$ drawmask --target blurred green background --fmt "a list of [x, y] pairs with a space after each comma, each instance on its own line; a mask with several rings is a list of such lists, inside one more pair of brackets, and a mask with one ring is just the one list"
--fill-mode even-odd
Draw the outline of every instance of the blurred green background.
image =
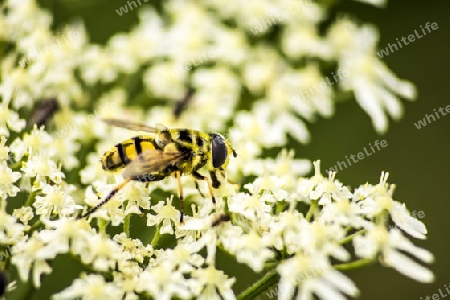
[[337, 174], [337, 178], [346, 183], [356, 186], [365, 181], [378, 182], [381, 170], [390, 172], [389, 182], [397, 184], [394, 199], [405, 203], [411, 211], [423, 211], [426, 216], [420, 220], [426, 224], [428, 231], [428, 239], [424, 241], [413, 240], [416, 244], [430, 250], [435, 256], [435, 262], [431, 267], [436, 277], [434, 284], [420, 284], [392, 270], [378, 265], [351, 272], [350, 276], [361, 290], [361, 299], [420, 299], [438, 292], [440, 287], [445, 294], [444, 284], [450, 285], [450, 245], [448, 232], [449, 226], [450, 197], [448, 193], [450, 162], [450, 115], [441, 118], [418, 130], [414, 123], [436, 110], [450, 104], [448, 72], [450, 65], [450, 1], [389, 1], [387, 8], [381, 9], [350, 1], [346, 1], [336, 7], [340, 11], [349, 12], [365, 23], [371, 23], [377, 26], [380, 32], [379, 49], [418, 30], [428, 22], [437, 22], [440, 28], [382, 59], [395, 74], [414, 83], [418, 91], [418, 99], [414, 102], [405, 102], [405, 117], [398, 122], [391, 121], [387, 134], [380, 136], [375, 133], [368, 118], [353, 101], [338, 105], [336, 115], [330, 120], [322, 120], [311, 127], [313, 140], [308, 146], [301, 149], [303, 155], [311, 159], [321, 159], [323, 168], [335, 165], [338, 160], [343, 161], [345, 156], [356, 153], [377, 139], [386, 139], [388, 146]]
[[[421, 219], [429, 230], [428, 239], [424, 241], [414, 240], [416, 244], [432, 251], [436, 259], [431, 268], [436, 276], [434, 284], [420, 284], [391, 269], [376, 265], [348, 273], [361, 291], [361, 299], [424, 299], [450, 283], [450, 244], [446, 230], [449, 226], [450, 198], [445, 189], [450, 180], [450, 175], [445, 171], [450, 170], [450, 115], [442, 117], [419, 130], [413, 124], [427, 115], [432, 114], [433, 110], [450, 104], [447, 70], [450, 66], [450, 17], [450, 1], [389, 1], [386, 8], [378, 8], [354, 1], [339, 1], [333, 9], [331, 16], [347, 13], [363, 23], [374, 24], [380, 31], [379, 49], [394, 43], [396, 38], [406, 37], [427, 22], [438, 22], [438, 29], [382, 59], [399, 78], [410, 80], [418, 87], [418, 99], [414, 102], [404, 102], [405, 116], [398, 122], [390, 121], [388, 133], [382, 136], [376, 134], [369, 118], [353, 100], [337, 104], [335, 116], [329, 120], [320, 119], [314, 124], [309, 124], [312, 138], [311, 143], [305, 146], [295, 146], [297, 155], [312, 160], [321, 159], [323, 171], [351, 154], [356, 154], [376, 140], [386, 139], [387, 147], [341, 171], [336, 175], [339, 180], [354, 187], [367, 181], [377, 184], [382, 170], [390, 172], [389, 182], [397, 184], [395, 199], [406, 204], [410, 211], [424, 211], [425, 217]], [[42, 5], [53, 11], [55, 28], [75, 18], [84, 20], [92, 42], [103, 43], [114, 33], [127, 30], [136, 22], [139, 8], [119, 17], [115, 11], [127, 1], [66, 1], [40, 1]], [[45, 299], [49, 293], [58, 291], [69, 284], [70, 278], [51, 276], [44, 281], [53, 283], [32, 299]], [[239, 273], [235, 288], [240, 291], [257, 278], [243, 266]], [[65, 259], [55, 261], [54, 273], [79, 272], [76, 266]], [[226, 261], [217, 264], [225, 269], [237, 266]]]

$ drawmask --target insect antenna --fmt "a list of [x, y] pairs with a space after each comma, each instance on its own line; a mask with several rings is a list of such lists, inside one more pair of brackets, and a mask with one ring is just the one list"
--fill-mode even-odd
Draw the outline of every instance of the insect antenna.
[[80, 216], [77, 217], [77, 219], [81, 219], [87, 217], [94, 212], [99, 208], [105, 204], [122, 188], [132, 179], [130, 178], [126, 178], [123, 182], [117, 185], [109, 194], [106, 198], [90, 210], [84, 214]]

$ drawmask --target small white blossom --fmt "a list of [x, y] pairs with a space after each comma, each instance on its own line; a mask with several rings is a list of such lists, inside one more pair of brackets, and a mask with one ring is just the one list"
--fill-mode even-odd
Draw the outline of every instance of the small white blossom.
[[16, 218], [20, 220], [24, 225], [28, 225], [28, 222], [34, 217], [34, 213], [32, 208], [28, 206], [26, 206], [18, 209], [14, 209], [13, 213], [12, 215]]
[[106, 237], [98, 235], [94, 235], [90, 237], [89, 244], [85, 245], [89, 248], [85, 248], [83, 252], [80, 253], [81, 259], [85, 264], [92, 265], [96, 269], [103, 271], [107, 271], [109, 269], [114, 268], [117, 260], [120, 256], [121, 250], [118, 244]]
[[174, 234], [174, 230], [172, 226], [172, 222], [176, 227], [179, 223], [180, 213], [172, 204], [173, 197], [169, 197], [171, 198], [167, 198], [166, 203], [163, 201], [157, 202], [159, 203], [151, 207], [156, 213], [156, 216], [149, 212], [147, 215], [147, 226], [153, 226], [157, 225], [160, 226], [160, 234]]
[[[213, 266], [208, 266], [207, 268], [194, 270], [192, 274], [193, 279], [189, 281], [190, 288], [193, 290], [194, 295], [197, 295], [197, 299], [236, 299], [231, 287], [236, 280], [225, 275], [223, 271], [218, 270]], [[218, 292], [220, 295], [219, 297]]]
[[14, 184], [15, 182], [21, 178], [21, 173], [12, 171], [7, 165], [5, 161], [1, 161], [0, 164], [0, 199], [6, 199], [9, 195], [9, 197], [13, 197], [17, 195], [17, 193], [21, 190], [16, 186]]
[[23, 238], [24, 234], [25, 226], [16, 221], [16, 219], [5, 212], [5, 207], [3, 203], [0, 212], [0, 243], [7, 245], [13, 245]]
[[41, 279], [41, 274], [47, 274], [51, 273], [52, 269], [45, 260], [37, 257], [36, 254], [40, 249], [44, 247], [44, 243], [35, 236], [28, 239], [22, 239], [17, 242], [14, 246], [12, 251], [13, 255], [11, 261], [17, 268], [20, 277], [22, 281], [27, 281], [29, 277], [30, 271], [32, 269], [32, 277], [33, 283], [36, 287], [40, 287]]
[[413, 85], [409, 82], [398, 79], [375, 55], [375, 44], [378, 38], [377, 33], [373, 27], [367, 26], [359, 28], [348, 19], [342, 19], [332, 26], [328, 37], [336, 50], [340, 60], [340, 68], [348, 71], [348, 76], [341, 78], [340, 83], [344, 90], [354, 90], [356, 100], [363, 110], [368, 113], [376, 130], [381, 133], [387, 131], [387, 117], [383, 111], [395, 119], [400, 119], [403, 113], [403, 108], [399, 100], [394, 96], [397, 94], [407, 99], [414, 99], [416, 96], [416, 91]]
[[0, 106], [0, 135], [8, 137], [9, 136], [9, 132], [8, 128], [10, 128], [12, 131], [19, 132], [24, 128], [26, 124], [25, 120], [19, 119], [19, 115], [13, 110], [8, 109], [8, 101], [3, 101], [3, 102]]
[[292, 299], [293, 294], [298, 291], [297, 299], [306, 299], [311, 298], [314, 293], [321, 299], [347, 299], [340, 293], [344, 293], [350, 296], [358, 296], [358, 291], [353, 282], [341, 273], [334, 270], [326, 259], [318, 253], [309, 256], [298, 253], [293, 257], [281, 263], [278, 268], [281, 278], [278, 287], [278, 299]]
[[405, 252], [414, 257], [426, 263], [431, 263], [434, 259], [433, 255], [428, 251], [413, 245], [408, 239], [403, 236], [399, 230], [395, 229], [388, 231], [385, 228], [377, 227], [364, 235], [355, 237], [354, 242], [356, 253], [358, 256], [368, 258], [374, 257], [378, 252], [382, 255], [381, 260], [383, 263], [394, 268], [401, 273], [417, 281], [426, 283], [434, 281], [434, 277], [431, 271], [417, 263], [404, 253]]
[[72, 285], [59, 293], [54, 295], [52, 299], [57, 300], [68, 300], [77, 298], [86, 299], [106, 300], [115, 299], [122, 299], [123, 291], [117, 286], [113, 283], [109, 282], [106, 282], [104, 277], [100, 275], [84, 275], [83, 277], [75, 280]]
[[50, 153], [51, 148], [50, 146], [53, 142], [52, 138], [44, 129], [44, 127], [40, 127], [39, 130], [35, 125], [30, 133], [25, 133], [25, 134], [22, 140], [23, 142], [22, 147], [26, 150], [22, 151], [30, 156], [42, 154], [46, 154], [52, 156]]
[[62, 216], [72, 216], [76, 209], [80, 209], [83, 207], [80, 205], [76, 205], [74, 199], [68, 194], [76, 188], [72, 186], [62, 187], [64, 186], [46, 184], [44, 183], [41, 187], [41, 191], [44, 196], [36, 196], [36, 201], [32, 204], [36, 209], [36, 214], [40, 215], [45, 218], [49, 219], [51, 215], [56, 214]]
[[91, 247], [91, 239], [94, 235], [93, 230], [88, 227], [86, 222], [81, 220], [76, 222], [75, 220], [68, 218], [62, 218], [54, 221], [44, 220], [42, 221], [47, 225], [47, 229], [40, 231], [37, 236], [40, 241], [44, 243], [43, 247], [36, 252], [36, 256], [42, 259], [47, 259], [56, 257], [56, 255], [61, 254], [68, 253], [70, 249], [76, 254], [81, 254], [82, 252]]
[[127, 238], [125, 232], [114, 236], [113, 240], [122, 245], [123, 249], [122, 250], [122, 254], [126, 259], [139, 261], [137, 262], [142, 263], [145, 257], [150, 257], [153, 253], [153, 249], [150, 245], [144, 246], [140, 240]]
[[400, 203], [396, 202], [394, 208], [390, 212], [393, 221], [399, 228], [403, 230], [410, 235], [415, 238], [422, 239], [426, 239], [427, 230], [424, 224], [420, 221], [410, 215], [406, 208], [404, 203]]
[[187, 299], [193, 296], [189, 289], [186, 281], [180, 271], [174, 269], [171, 260], [164, 259], [158, 266], [148, 268], [141, 273], [137, 279], [137, 286], [136, 290], [139, 292], [144, 291], [149, 293], [153, 296], [163, 300], [167, 300], [171, 299], [175, 296], [182, 299]]
[[262, 271], [265, 262], [270, 259], [274, 257], [274, 252], [268, 249], [271, 245], [269, 236], [264, 235], [262, 236], [254, 231], [252, 231], [247, 234], [243, 234], [227, 242], [227, 250], [236, 255], [237, 262], [245, 263], [256, 272]]
[[192, 272], [195, 268], [199, 268], [205, 263], [205, 259], [199, 254], [196, 252], [199, 252], [201, 248], [198, 243], [183, 243], [178, 245], [173, 249], [169, 249], [165, 252], [161, 258], [162, 259], [166, 258], [172, 260], [172, 263], [177, 266], [178, 269], [183, 273], [188, 273]]
[[26, 161], [22, 163], [22, 168], [20, 169], [24, 172], [24, 176], [31, 177], [36, 177], [35, 188], [39, 188], [40, 183], [45, 183], [47, 178], [56, 184], [60, 184], [65, 176], [65, 175], [60, 169], [55, 162], [48, 156], [42, 155], [44, 156], [33, 156]]

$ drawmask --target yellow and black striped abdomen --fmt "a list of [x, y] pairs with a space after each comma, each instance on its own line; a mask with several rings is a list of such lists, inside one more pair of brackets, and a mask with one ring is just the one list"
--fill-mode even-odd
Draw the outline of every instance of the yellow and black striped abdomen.
[[109, 171], [116, 171], [123, 168], [137, 157], [141, 153], [145, 151], [150, 150], [159, 149], [157, 145], [153, 136], [141, 135], [124, 141], [115, 145], [113, 148], [105, 153], [102, 158], [102, 169]]

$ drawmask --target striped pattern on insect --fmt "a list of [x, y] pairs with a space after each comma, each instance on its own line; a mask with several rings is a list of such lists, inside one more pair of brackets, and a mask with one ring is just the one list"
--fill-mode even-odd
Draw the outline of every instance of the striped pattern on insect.
[[[178, 183], [180, 202], [180, 222], [183, 222], [184, 213], [183, 194], [180, 177], [182, 175], [189, 175], [194, 176], [196, 188], [201, 194], [197, 180], [206, 180], [213, 203], [215, 203], [213, 188], [219, 188], [221, 183], [217, 178], [217, 172], [223, 173], [229, 162], [230, 155], [237, 156], [229, 141], [219, 134], [215, 133], [206, 133], [189, 129], [168, 129], [161, 125], [153, 127], [142, 124], [115, 119], [103, 119], [105, 123], [115, 126], [137, 131], [152, 133], [152, 135], [139, 135], [117, 144], [103, 155], [101, 160], [103, 169], [107, 171], [117, 171], [123, 169], [124, 181], [116, 186], [105, 199], [85, 213], [78, 217], [78, 219], [87, 217], [107, 202], [123, 187], [132, 180], [144, 182], [158, 181], [170, 176], [176, 176]], [[203, 168], [207, 168], [211, 178], [201, 175], [198, 171]]]

